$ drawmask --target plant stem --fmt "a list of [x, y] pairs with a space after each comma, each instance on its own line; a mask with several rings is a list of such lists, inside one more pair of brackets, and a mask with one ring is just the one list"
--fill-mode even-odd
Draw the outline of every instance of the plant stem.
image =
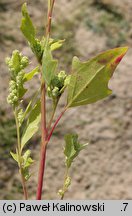
[[17, 142], [18, 146], [18, 157], [19, 169], [21, 177], [21, 179], [23, 190], [25, 200], [29, 199], [28, 198], [28, 194], [26, 186], [25, 178], [24, 178], [22, 170], [21, 157], [21, 148], [20, 135], [20, 131], [18, 119], [17, 114], [17, 109], [15, 108], [14, 112], [16, 124], [17, 134], [17, 138], [18, 144]]
[[47, 21], [48, 19], [47, 24], [46, 34], [49, 38], [50, 37], [51, 25], [52, 17], [53, 9], [55, 1], [56, 0], [52, 0], [52, 3], [51, 0], [48, 0], [48, 8]]
[[45, 169], [46, 153], [46, 145], [44, 145], [41, 149], [40, 159], [41, 157], [40, 162], [39, 172], [38, 181], [37, 196], [37, 200], [41, 200], [42, 196], [43, 181], [44, 177]]
[[43, 181], [45, 169], [45, 165], [46, 151], [46, 138], [47, 134], [46, 123], [46, 91], [44, 81], [42, 81], [41, 88], [41, 136], [42, 136], [41, 140], [41, 144], [40, 161], [39, 171], [38, 180], [37, 196], [37, 200], [41, 200], [42, 195]]
[[47, 132], [46, 125], [46, 90], [44, 81], [42, 81], [41, 88], [41, 116], [42, 114], [41, 118], [41, 122], [42, 136], [42, 146], [45, 145], [46, 136]]
[[47, 141], [48, 143], [52, 135], [55, 128], [59, 122], [61, 118], [67, 109], [65, 108], [60, 114], [56, 121], [55, 122], [47, 138]]
[[68, 172], [69, 170], [67, 166], [66, 168], [64, 178], [63, 188], [62, 189], [64, 192], [61, 196], [61, 200], [65, 199], [64, 198], [65, 193], [66, 192], [68, 188], [66, 187], [65, 186], [65, 182], [68, 176]]
[[21, 179], [22, 183], [23, 189], [25, 200], [28, 200], [28, 194], [26, 184], [25, 179], [22, 173], [22, 168], [20, 168]]
[[[47, 141], [47, 136], [46, 119], [46, 89], [45, 84], [43, 79], [42, 77], [41, 92], [41, 127], [42, 141], [41, 146], [40, 159], [40, 163], [38, 179], [37, 196], [37, 200], [41, 200], [42, 194], [43, 182], [45, 170], [46, 151], [46, 147], [48, 142]], [[52, 14], [55, 1], [55, 0], [48, 0], [48, 15], [47, 20], [46, 37], [46, 43], [48, 43], [50, 35], [51, 27]]]
[[21, 149], [20, 136], [19, 124], [17, 114], [18, 113], [16, 107], [14, 111], [14, 112], [16, 124], [17, 133], [17, 137], [18, 151], [19, 155], [21, 155]]

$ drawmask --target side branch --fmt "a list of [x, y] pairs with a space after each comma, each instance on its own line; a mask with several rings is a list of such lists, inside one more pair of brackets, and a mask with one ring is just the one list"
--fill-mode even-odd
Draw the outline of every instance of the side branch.
[[55, 122], [47, 138], [47, 143], [48, 143], [52, 135], [55, 128], [59, 122], [64, 113], [65, 113], [66, 109], [66, 107], [61, 113]]

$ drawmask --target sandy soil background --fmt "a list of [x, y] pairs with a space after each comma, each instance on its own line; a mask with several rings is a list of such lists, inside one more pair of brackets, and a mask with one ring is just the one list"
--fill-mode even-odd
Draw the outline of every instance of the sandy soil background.
[[[64, 143], [63, 138], [65, 134], [72, 131], [78, 133], [82, 143], [89, 141], [89, 145], [87, 149], [81, 153], [71, 170], [72, 184], [68, 192], [65, 197], [67, 199], [132, 199], [132, 12], [132, 0], [56, 0], [53, 23], [53, 36], [57, 38], [66, 39], [66, 45], [56, 55], [61, 61], [61, 67], [64, 67], [69, 73], [72, 56], [77, 55], [81, 60], [86, 60], [104, 50], [115, 47], [125, 45], [129, 46], [129, 51], [117, 69], [115, 74], [110, 83], [110, 86], [113, 90], [113, 95], [103, 101], [87, 106], [70, 109], [65, 115], [58, 126], [48, 147], [47, 156], [45, 181], [43, 199], [58, 199], [57, 191], [62, 185], [64, 173], [63, 145]], [[17, 166], [9, 155], [10, 148], [13, 149], [16, 142], [16, 135], [14, 122], [11, 108], [7, 104], [6, 99], [8, 92], [8, 88], [9, 74], [4, 62], [5, 57], [10, 55], [13, 49], [19, 49], [30, 58], [33, 68], [37, 63], [27, 45], [23, 36], [19, 29], [21, 14], [20, 10], [21, 4], [25, 1], [7, 0], [0, 0], [0, 199], [22, 199], [23, 197]], [[46, 0], [28, 0], [30, 13], [41, 37], [44, 31], [43, 26], [45, 22], [47, 2]], [[39, 136], [31, 141], [29, 145], [35, 160], [32, 177], [28, 184], [30, 199], [35, 199], [39, 153], [40, 146], [39, 145], [40, 140]], [[34, 90], [34, 86], [39, 87], [39, 82], [37, 78], [30, 84], [31, 90], [28, 96], [32, 94]], [[64, 98], [59, 105], [60, 110], [63, 106]], [[47, 108], [50, 110], [50, 103]]]

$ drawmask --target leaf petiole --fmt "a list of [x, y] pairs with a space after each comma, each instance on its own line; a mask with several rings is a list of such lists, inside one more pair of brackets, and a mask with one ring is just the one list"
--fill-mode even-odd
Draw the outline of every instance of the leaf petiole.
[[59, 98], [57, 101], [53, 102], [53, 109], [51, 115], [51, 117], [48, 124], [47, 128], [47, 132], [50, 130], [53, 119], [55, 114], [56, 110], [59, 100]]

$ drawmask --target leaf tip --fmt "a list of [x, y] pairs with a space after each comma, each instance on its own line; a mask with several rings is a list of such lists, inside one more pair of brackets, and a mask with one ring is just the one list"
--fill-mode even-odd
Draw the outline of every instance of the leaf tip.
[[119, 64], [122, 59], [128, 50], [128, 47], [122, 47], [121, 50], [121, 54], [116, 58], [114, 63], [117, 64]]
[[23, 4], [21, 9], [22, 11], [23, 16], [27, 10], [27, 3], [26, 2], [24, 3]]
[[128, 50], [129, 48], [127, 45], [126, 47], [122, 47], [122, 48], [125, 54]]
[[121, 63], [120, 62], [122, 59], [124, 55], [125, 54], [122, 54], [115, 59], [115, 64]]
[[80, 66], [80, 61], [78, 57], [76, 56], [74, 56], [72, 62], [72, 68], [73, 70], [77, 68], [78, 66], [79, 64]]
[[74, 56], [73, 59], [73, 63], [80, 63], [80, 61], [78, 57], [76, 56]]

